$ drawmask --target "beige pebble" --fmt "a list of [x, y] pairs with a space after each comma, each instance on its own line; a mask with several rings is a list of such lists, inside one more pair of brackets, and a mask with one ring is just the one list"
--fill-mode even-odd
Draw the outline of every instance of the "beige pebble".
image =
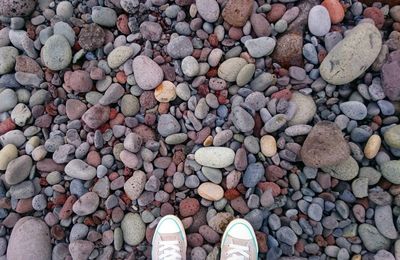
[[210, 182], [205, 182], [207, 183], [202, 183], [198, 188], [198, 192], [201, 197], [207, 200], [213, 201], [217, 201], [223, 198], [224, 194], [224, 191], [221, 186], [215, 184]]
[[32, 157], [34, 161], [38, 161], [42, 160], [46, 157], [47, 153], [47, 152], [44, 146], [42, 145], [37, 147], [33, 150], [32, 155]]
[[155, 98], [158, 102], [169, 102], [175, 99], [176, 97], [176, 88], [174, 84], [172, 82], [168, 81], [164, 81], [159, 85], [157, 86], [154, 92]]
[[18, 151], [15, 145], [11, 144], [8, 144], [0, 150], [0, 170], [6, 170], [7, 166], [9, 163], [11, 161], [17, 158], [18, 156]]
[[375, 134], [368, 139], [368, 140], [364, 149], [364, 154], [367, 159], [372, 159], [376, 156], [379, 151], [381, 144], [381, 139], [379, 135]]
[[270, 135], [264, 135], [260, 140], [260, 144], [262, 153], [266, 156], [269, 157], [271, 157], [277, 153], [277, 146], [276, 141], [274, 137]]
[[211, 136], [208, 136], [205, 140], [204, 139], [203, 146], [207, 146], [205, 147], [210, 146], [213, 144], [213, 137]]

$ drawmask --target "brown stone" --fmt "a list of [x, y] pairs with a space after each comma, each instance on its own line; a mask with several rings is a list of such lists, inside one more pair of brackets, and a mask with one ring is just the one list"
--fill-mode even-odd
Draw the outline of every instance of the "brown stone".
[[276, 45], [275, 49], [272, 55], [273, 61], [285, 68], [288, 68], [292, 66], [296, 66], [303, 67], [303, 58], [302, 54], [303, 42], [303, 35], [296, 33], [287, 33], [279, 38]]
[[231, 25], [237, 27], [243, 27], [247, 21], [251, 14], [253, 9], [253, 0], [229, 0], [225, 6], [225, 7], [222, 12], [222, 15], [225, 21]]
[[92, 51], [104, 45], [105, 39], [105, 33], [103, 29], [98, 25], [94, 23], [93, 23], [83, 28], [82, 27], [81, 33], [80, 31], [78, 42], [81, 47], [86, 50]]
[[308, 135], [302, 147], [301, 152], [301, 156], [303, 161], [305, 165], [317, 168], [335, 165], [347, 159], [350, 155], [350, 149], [348, 144], [344, 138], [342, 133], [339, 127], [334, 123], [327, 121], [323, 121], [316, 124], [312, 129]]

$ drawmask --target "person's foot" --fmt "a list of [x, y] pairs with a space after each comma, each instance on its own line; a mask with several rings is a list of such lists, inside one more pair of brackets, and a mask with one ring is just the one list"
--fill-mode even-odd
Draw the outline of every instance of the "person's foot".
[[258, 255], [258, 246], [255, 233], [251, 224], [247, 221], [243, 219], [235, 219], [229, 223], [224, 233], [221, 244], [221, 260], [243, 260], [247, 259], [252, 260], [257, 259]]
[[186, 260], [186, 255], [187, 243], [185, 231], [182, 223], [178, 217], [171, 215], [167, 215], [162, 218], [158, 224], [155, 231], [152, 242], [152, 259], [157, 260]]

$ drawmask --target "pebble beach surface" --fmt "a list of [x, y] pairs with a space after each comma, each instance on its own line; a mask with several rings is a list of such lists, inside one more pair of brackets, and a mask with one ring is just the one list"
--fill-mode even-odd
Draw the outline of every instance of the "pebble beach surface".
[[161, 217], [172, 213], [181, 218], [188, 237], [188, 260], [219, 259], [221, 237], [228, 223], [236, 217], [247, 219], [256, 232], [260, 259], [310, 260], [391, 260], [400, 259], [400, 4], [397, 0], [221, 0], [89, 0], [85, 1], [19, 0], [0, 0], [0, 260], [21, 260], [150, 259], [153, 234]]

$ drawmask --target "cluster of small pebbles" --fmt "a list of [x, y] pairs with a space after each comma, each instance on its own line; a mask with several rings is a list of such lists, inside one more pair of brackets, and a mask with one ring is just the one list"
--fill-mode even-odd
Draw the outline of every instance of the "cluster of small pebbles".
[[161, 217], [172, 213], [180, 217], [188, 235], [188, 259], [218, 259], [222, 235], [228, 222], [237, 217], [247, 219], [255, 230], [261, 259], [287, 259], [391, 260], [400, 259], [400, 8], [399, 0], [222, 0], [0, 0], [0, 259], [19, 260], [150, 259], [152, 235]]

